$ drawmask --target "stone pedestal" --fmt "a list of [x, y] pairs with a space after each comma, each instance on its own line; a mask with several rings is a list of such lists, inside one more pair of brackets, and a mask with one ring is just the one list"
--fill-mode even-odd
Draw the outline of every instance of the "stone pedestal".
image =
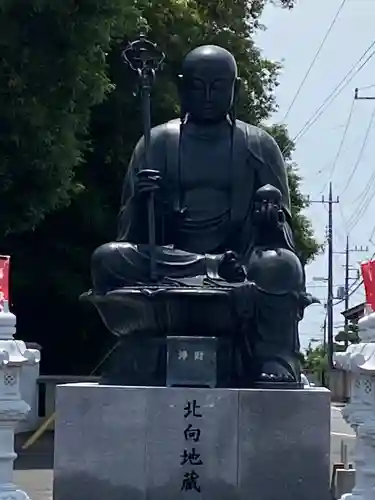
[[324, 389], [294, 390], [259, 390], [173, 388], [106, 386], [86, 383], [58, 386], [56, 403], [54, 500], [165, 500], [190, 498], [200, 500], [325, 500], [329, 500], [330, 432], [330, 392]]

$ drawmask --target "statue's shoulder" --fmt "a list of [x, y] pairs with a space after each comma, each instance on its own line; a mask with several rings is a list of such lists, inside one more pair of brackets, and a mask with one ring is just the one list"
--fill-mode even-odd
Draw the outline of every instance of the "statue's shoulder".
[[240, 120], [236, 120], [236, 128], [246, 135], [249, 141], [254, 142], [266, 143], [266, 144], [270, 142], [273, 143], [275, 142], [272, 136], [264, 129], [260, 127], [244, 122]]
[[[156, 126], [151, 129], [150, 144], [154, 152], [162, 154], [168, 142], [168, 138], [173, 137], [178, 137], [180, 129], [180, 120], [176, 119]], [[136, 145], [134, 150], [136, 155], [142, 155], [144, 148], [144, 137], [142, 136], [138, 141]]]
[[160, 141], [165, 141], [168, 137], [178, 136], [180, 132], [180, 119], [175, 119], [156, 126], [152, 128], [151, 133], [151, 140], [159, 142]]
[[259, 158], [264, 158], [264, 155], [274, 153], [278, 150], [278, 146], [274, 138], [263, 128], [238, 120], [236, 120], [236, 127], [239, 132], [244, 136], [247, 143], [248, 148], [251, 153]]

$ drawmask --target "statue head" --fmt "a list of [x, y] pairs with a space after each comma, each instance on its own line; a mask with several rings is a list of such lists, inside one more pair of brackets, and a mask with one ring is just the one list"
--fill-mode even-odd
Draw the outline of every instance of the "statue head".
[[223, 120], [233, 109], [234, 104], [240, 81], [237, 75], [237, 64], [232, 54], [222, 47], [211, 45], [205, 45], [197, 48], [188, 53], [183, 62], [182, 73], [179, 77], [179, 89], [183, 116], [188, 115], [194, 121], [201, 123], [211, 123]]

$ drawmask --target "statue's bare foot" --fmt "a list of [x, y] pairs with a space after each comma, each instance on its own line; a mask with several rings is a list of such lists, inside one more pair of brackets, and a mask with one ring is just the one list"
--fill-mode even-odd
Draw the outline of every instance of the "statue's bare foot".
[[275, 383], [296, 383], [297, 381], [295, 377], [292, 372], [292, 368], [289, 369], [285, 366], [277, 361], [266, 361], [262, 366], [258, 382], [263, 383], [268, 383], [266, 382]]
[[240, 262], [236, 253], [231, 251], [228, 251], [224, 253], [218, 266], [218, 272], [219, 276], [229, 283], [240, 283], [245, 281], [246, 275], [245, 268]]

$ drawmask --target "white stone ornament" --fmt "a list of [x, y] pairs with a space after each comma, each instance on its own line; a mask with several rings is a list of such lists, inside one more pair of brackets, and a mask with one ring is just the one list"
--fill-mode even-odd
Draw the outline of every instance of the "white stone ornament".
[[342, 414], [347, 423], [352, 427], [356, 435], [355, 458], [355, 486], [352, 492], [342, 496], [340, 500], [375, 500], [375, 313], [368, 309], [365, 317], [360, 319], [358, 323], [361, 343], [352, 345], [343, 353], [336, 353], [334, 357], [335, 366], [349, 372], [351, 376], [350, 389], [350, 403], [343, 409]]
[[27, 349], [24, 342], [13, 339], [16, 331], [16, 316], [9, 311], [8, 303], [4, 302], [0, 315], [0, 500], [30, 500], [26, 492], [19, 490], [13, 482], [13, 464], [17, 455], [14, 450], [14, 435], [17, 424], [26, 417], [30, 409], [29, 405], [20, 398], [20, 370], [23, 365], [38, 363], [40, 359], [40, 351], [33, 349]]

